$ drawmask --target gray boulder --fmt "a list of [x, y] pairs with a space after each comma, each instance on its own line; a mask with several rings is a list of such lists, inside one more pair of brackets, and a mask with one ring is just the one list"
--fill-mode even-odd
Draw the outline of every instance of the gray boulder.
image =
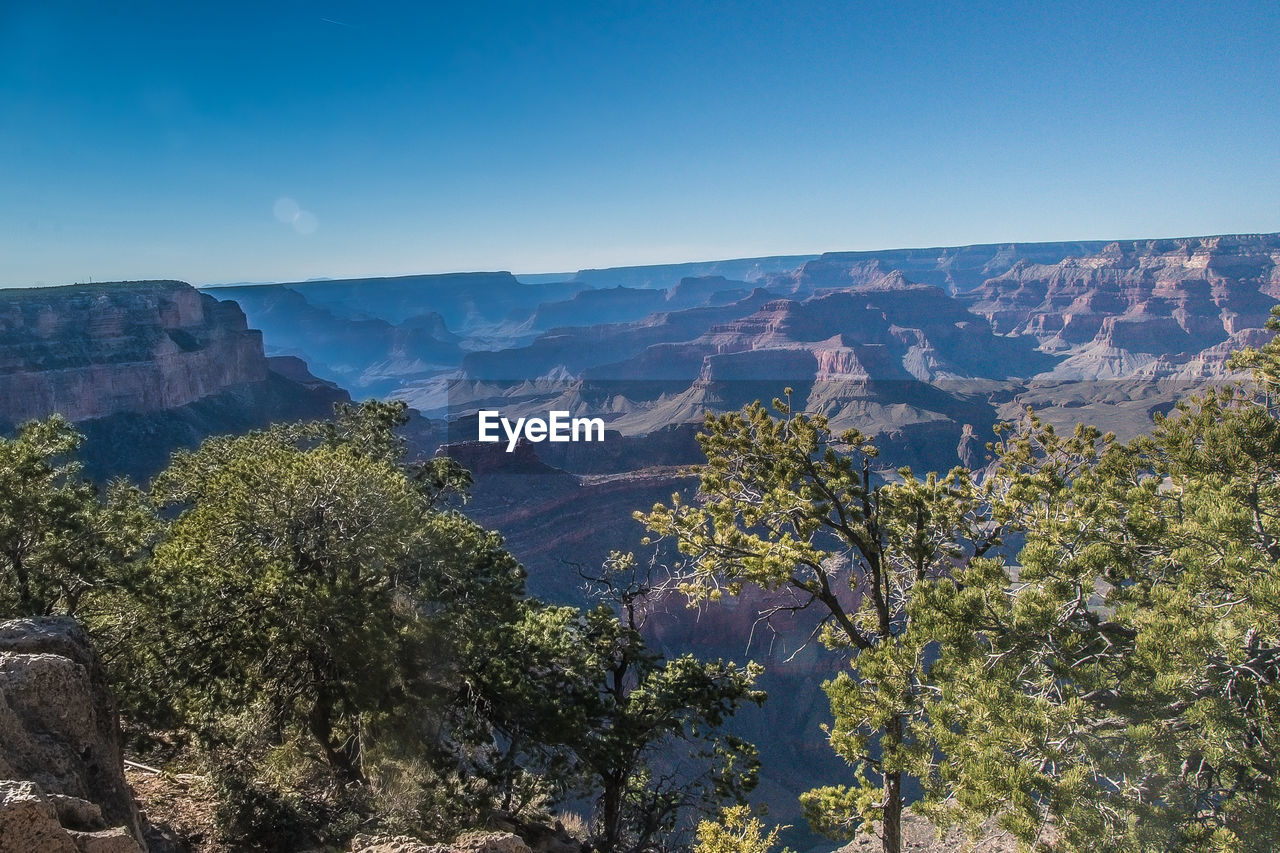
[[[39, 850], [99, 851], [105, 853], [141, 850], [143, 837], [138, 809], [123, 773], [119, 724], [103, 667], [82, 628], [71, 618], [53, 617], [0, 622], [0, 777], [4, 798], [0, 803], [0, 851]], [[27, 842], [29, 833], [47, 833], [57, 829], [60, 839], [33, 846]]]

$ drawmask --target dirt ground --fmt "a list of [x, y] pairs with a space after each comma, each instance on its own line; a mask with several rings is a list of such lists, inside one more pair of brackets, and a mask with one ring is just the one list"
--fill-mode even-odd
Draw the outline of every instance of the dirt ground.
[[157, 774], [126, 765], [126, 777], [149, 821], [152, 825], [187, 841], [193, 853], [231, 853], [230, 848], [217, 841], [214, 820], [215, 796], [206, 777], [187, 774]]

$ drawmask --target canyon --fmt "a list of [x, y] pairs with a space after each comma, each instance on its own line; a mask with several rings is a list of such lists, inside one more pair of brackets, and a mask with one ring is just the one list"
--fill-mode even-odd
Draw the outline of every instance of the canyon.
[[[7, 427], [57, 410], [80, 425], [88, 471], [100, 481], [122, 473], [143, 481], [161, 469], [169, 453], [221, 432], [242, 432], [270, 422], [327, 417], [334, 403], [374, 397], [399, 397], [420, 411], [407, 428], [415, 455], [451, 454], [476, 476], [467, 515], [500, 532], [527, 570], [529, 592], [556, 602], [587, 603], [584, 579], [615, 550], [643, 552], [643, 531], [631, 513], [695, 489], [689, 468], [702, 458], [695, 437], [705, 413], [777, 397], [877, 437], [881, 478], [905, 464], [918, 471], [985, 467], [992, 424], [1018, 418], [1029, 405], [1055, 426], [1088, 421], [1128, 438], [1189, 393], [1236, 379], [1226, 362], [1231, 351], [1267, 341], [1266, 321], [1280, 298], [1280, 233], [1151, 240], [992, 245], [748, 259], [531, 276], [477, 273], [196, 288], [177, 282], [143, 282], [0, 291], [0, 419]], [[772, 701], [739, 719], [739, 733], [761, 744], [765, 765], [759, 794], [781, 822], [801, 823], [794, 799], [799, 790], [840, 779], [845, 769], [824, 742], [819, 727], [829, 716], [819, 685], [845, 664], [804, 644], [810, 627], [803, 613], [788, 622], [759, 623], [766, 599], [757, 591], [710, 608], [689, 611], [676, 599], [651, 612], [646, 629], [661, 651], [762, 660]], [[603, 423], [603, 442], [479, 443], [481, 409], [515, 421], [554, 411]]]
[[[1280, 236], [1263, 234], [1142, 241], [1018, 244], [874, 252], [834, 252], [815, 257], [584, 271], [560, 280], [526, 284], [507, 273], [294, 283], [207, 291], [238, 302], [265, 337], [268, 352], [302, 356], [313, 372], [361, 396], [397, 396], [429, 415], [456, 419], [499, 399], [521, 416], [549, 405], [601, 416], [622, 435], [643, 436], [672, 423], [697, 423], [703, 410], [776, 395], [786, 386], [805, 388], [805, 405], [883, 424], [890, 433], [936, 421], [1004, 417], [1024, 399], [1045, 400], [1035, 387], [1150, 379], [1176, 384], [1222, 379], [1229, 352], [1261, 341], [1268, 312], [1280, 296]], [[918, 404], [920, 394], [937, 400], [937, 389], [954, 398], [983, 399], [991, 408], [962, 415]]]

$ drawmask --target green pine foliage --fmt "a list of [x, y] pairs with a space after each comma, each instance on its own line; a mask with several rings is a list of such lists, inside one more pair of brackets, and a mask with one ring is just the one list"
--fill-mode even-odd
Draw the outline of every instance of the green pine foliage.
[[925, 708], [929, 693], [928, 651], [933, 637], [916, 629], [914, 600], [937, 584], [948, 585], [955, 570], [979, 560], [998, 540], [1000, 525], [990, 523], [982, 494], [964, 469], [920, 479], [904, 468], [895, 482], [875, 484], [869, 471], [876, 451], [870, 438], [853, 429], [834, 436], [824, 415], [794, 412], [786, 401], [774, 400], [775, 417], [758, 401], [739, 412], [708, 416], [700, 442], [707, 457], [696, 502], [687, 504], [674, 494], [670, 506], [659, 505], [638, 517], [656, 536], [675, 543], [684, 558], [677, 569], [683, 591], [695, 602], [737, 594], [749, 583], [790, 596], [789, 608], [814, 608], [822, 614], [822, 641], [836, 654], [851, 660], [851, 668], [825, 685], [835, 719], [827, 734], [832, 747], [852, 768], [850, 783], [816, 789], [801, 799], [813, 828], [838, 839], [881, 826], [884, 850], [899, 853], [904, 779], [935, 752]]
[[139, 493], [125, 483], [112, 484], [105, 502], [99, 500], [97, 489], [82, 477], [82, 466], [73, 458], [83, 439], [65, 419], [57, 415], [24, 424], [13, 438], [0, 438], [0, 618], [56, 614], [80, 615], [93, 599], [119, 587], [125, 568], [142, 554], [150, 529], [147, 513], [140, 510]]
[[957, 574], [960, 583], [919, 602], [918, 614], [945, 648], [936, 675], [940, 690], [928, 705], [941, 753], [930, 769], [931, 793], [923, 807], [941, 820], [996, 818], [1028, 847], [1076, 851], [1274, 851], [1280, 842], [1280, 533], [1280, 414], [1276, 402], [1280, 346], [1274, 341], [1261, 351], [1245, 352], [1235, 363], [1255, 368], [1254, 382], [1184, 401], [1148, 435], [1123, 445], [1083, 426], [1064, 438], [1032, 416], [1001, 440], [996, 511], [1026, 532], [1016, 574], [987, 563]]

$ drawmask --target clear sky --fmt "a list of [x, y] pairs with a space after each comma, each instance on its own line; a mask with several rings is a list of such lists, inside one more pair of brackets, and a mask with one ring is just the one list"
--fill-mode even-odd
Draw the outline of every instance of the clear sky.
[[488, 269], [528, 272], [758, 255], [988, 242], [1169, 236], [1280, 230], [1280, 3], [1270, 2], [660, 2], [347, 2], [343, 0], [231, 2], [0, 0], [0, 286], [162, 276], [200, 283]]

